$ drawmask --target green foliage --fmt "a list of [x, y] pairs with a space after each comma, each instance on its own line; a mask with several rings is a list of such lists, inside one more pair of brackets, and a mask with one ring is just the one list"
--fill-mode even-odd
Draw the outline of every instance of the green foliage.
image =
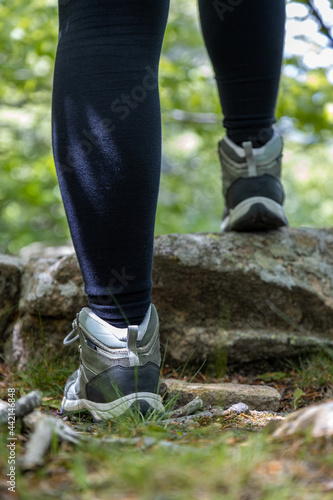
[[[45, 241], [50, 244], [61, 244], [68, 240], [69, 234], [57, 182], [51, 150], [51, 94], [53, 69], [57, 38], [57, 0], [14, 0], [6, 2], [0, 0], [0, 92], [2, 129], [0, 139], [1, 168], [0, 173], [0, 252], [17, 253], [20, 248], [34, 241]], [[210, 231], [218, 231], [222, 212], [221, 179], [216, 150], [218, 141], [223, 135], [221, 111], [214, 78], [201, 36], [195, 0], [179, 0], [172, 2], [160, 66], [160, 83], [163, 129], [163, 157], [161, 186], [155, 233]], [[333, 214], [331, 161], [333, 110], [333, 89], [326, 75], [332, 67], [308, 70], [301, 55], [292, 55], [286, 59], [285, 73], [282, 77], [277, 111], [278, 125], [293, 139], [297, 130], [302, 133], [302, 142], [286, 142], [284, 169], [284, 183], [287, 194], [286, 210], [292, 225], [329, 226], [333, 225]], [[329, 31], [318, 22], [318, 29], [323, 37], [329, 37]], [[309, 7], [305, 18], [319, 19]], [[311, 50], [321, 51], [316, 41], [311, 41]], [[292, 3], [310, 5], [307, 0]]]
[[0, 208], [1, 212], [0, 231], [1, 235], [0, 251], [16, 252], [19, 248], [36, 240], [55, 242], [68, 237], [67, 227], [56, 178], [51, 151], [51, 120], [50, 116], [52, 76], [57, 36], [57, 7], [56, 2], [37, 0], [30, 2], [14, 0], [9, 3], [0, 2], [0, 99], [2, 103], [1, 119], [3, 128], [0, 138], [1, 167], [0, 174]]
[[310, 354], [304, 356], [299, 356], [297, 364], [291, 361], [287, 362], [287, 366], [292, 368], [296, 376], [297, 385], [301, 389], [307, 390], [310, 386], [319, 390], [326, 387], [331, 389], [333, 381], [333, 350], [328, 347], [321, 349], [318, 353]]
[[[23, 369], [18, 370], [15, 366], [10, 366], [10, 375], [9, 377], [13, 387], [19, 388], [21, 398], [26, 393], [37, 388], [41, 390], [44, 398], [47, 398], [48, 403], [45, 405], [55, 404], [57, 408], [59, 405], [59, 398], [61, 397], [65, 383], [70, 374], [77, 368], [78, 362], [78, 358], [75, 352], [71, 349], [55, 353], [54, 346], [44, 345], [43, 355], [29, 360]], [[35, 340], [27, 335], [30, 344], [30, 348], [37, 347]]]
[[294, 393], [293, 398], [293, 409], [296, 410], [298, 408], [302, 398], [305, 394], [300, 388], [297, 388]]

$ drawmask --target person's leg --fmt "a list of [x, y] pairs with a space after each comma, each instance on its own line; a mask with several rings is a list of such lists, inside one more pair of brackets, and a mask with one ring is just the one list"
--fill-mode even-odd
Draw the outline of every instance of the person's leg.
[[[264, 198], [273, 200], [266, 202], [266, 216], [256, 224], [252, 217], [256, 211], [248, 218], [233, 227], [227, 225], [227, 229], [251, 229], [276, 227], [287, 223], [281, 207], [284, 197], [282, 188], [279, 181], [282, 144], [280, 137], [274, 136], [275, 109], [279, 85], [283, 49], [285, 22], [285, 0], [277, 0], [273, 2], [266, 0], [237, 0], [228, 2], [217, 0], [199, 0], [199, 10], [204, 41], [214, 69], [222, 108], [227, 136], [220, 144], [219, 150], [222, 166], [224, 194], [228, 211], [247, 198]], [[245, 182], [237, 182], [238, 189], [231, 188], [232, 193], [227, 193], [228, 189], [240, 177], [256, 177]], [[253, 206], [249, 203], [243, 203], [238, 215], [243, 218], [244, 212]], [[271, 210], [275, 213], [268, 217]], [[267, 143], [267, 148], [262, 149]]]
[[62, 195], [74, 245], [85, 283], [85, 288], [92, 309], [98, 316], [116, 326], [123, 327], [128, 323], [140, 323], [150, 304], [154, 225], [160, 174], [161, 140], [160, 111], [158, 88], [158, 65], [168, 10], [168, 0], [72, 0], [59, 3], [60, 33], [54, 75], [53, 104], [53, 142], [55, 162]]
[[247, 140], [253, 140], [255, 146], [261, 146], [273, 136], [272, 124], [276, 121], [274, 116], [280, 76], [284, 38], [285, 16], [285, 0], [241, 0], [232, 2], [211, 0], [199, 0], [199, 7], [202, 30], [205, 42], [215, 73], [224, 119], [224, 124], [229, 138], [238, 145]]
[[80, 337], [81, 351], [81, 367], [68, 379], [62, 404], [62, 412], [89, 410], [96, 419], [107, 419], [117, 416], [139, 402], [140, 411], [145, 412], [151, 408], [163, 409], [157, 393], [160, 361], [157, 312], [151, 302], [151, 278], [155, 216], [160, 174], [161, 152], [161, 131], [158, 86], [158, 65], [168, 11], [168, 0], [59, 0], [60, 29], [54, 76], [52, 116], [54, 157], [61, 191], [75, 249], [81, 269], [91, 308], [84, 308], [77, 316], [73, 332], [65, 338], [65, 345]]

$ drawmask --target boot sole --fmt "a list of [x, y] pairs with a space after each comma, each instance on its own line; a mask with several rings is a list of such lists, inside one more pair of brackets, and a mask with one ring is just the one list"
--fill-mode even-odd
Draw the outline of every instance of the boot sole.
[[160, 413], [164, 413], [164, 408], [159, 395], [151, 393], [142, 392], [128, 395], [120, 398], [115, 401], [108, 403], [98, 403], [85, 399], [69, 400], [65, 397], [63, 398], [60, 411], [62, 415], [72, 414], [87, 411], [92, 415], [95, 422], [114, 419], [126, 413], [126, 412], [139, 413], [143, 415], [143, 416]]
[[269, 198], [261, 197], [257, 196], [246, 199], [237, 205], [234, 209], [230, 209], [229, 214], [223, 221], [221, 227], [221, 232], [235, 231], [244, 232], [273, 230], [281, 227], [289, 225], [283, 209], [282, 205]]

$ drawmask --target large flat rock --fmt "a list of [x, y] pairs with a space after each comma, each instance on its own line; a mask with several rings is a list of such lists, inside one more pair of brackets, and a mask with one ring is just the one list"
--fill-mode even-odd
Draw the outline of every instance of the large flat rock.
[[333, 343], [333, 230], [295, 229], [287, 228], [267, 233], [188, 234], [184, 235], [174, 234], [158, 237], [155, 241], [154, 281], [153, 298], [161, 317], [161, 332], [163, 345], [168, 341], [168, 358], [183, 364], [190, 359], [199, 363], [206, 359], [215, 366], [217, 372], [222, 371], [226, 362], [235, 364], [294, 354], [306, 348]]
[[[204, 360], [219, 375], [228, 363], [234, 365], [295, 354], [305, 349], [333, 345], [333, 229], [284, 229], [265, 233], [212, 233], [163, 235], [155, 238], [153, 277], [153, 300], [159, 312], [162, 350], [167, 349], [167, 363], [176, 366], [188, 363], [199, 366]], [[1, 315], [9, 308], [18, 308], [16, 320], [11, 316], [9, 324], [7, 319], [2, 339], [8, 338], [5, 349], [7, 359], [21, 362], [28, 357], [32, 336], [34, 344], [43, 337], [41, 345], [46, 341], [62, 350], [62, 337], [68, 333], [75, 315], [87, 302], [82, 278], [75, 255], [64, 250], [65, 254], [41, 249], [39, 254], [25, 254], [21, 261], [3, 256], [0, 260], [0, 283]]]
[[250, 410], [269, 411], [278, 411], [281, 397], [277, 390], [269, 386], [226, 383], [211, 383], [207, 384], [191, 383], [173, 379], [162, 379], [161, 384], [161, 392], [166, 394], [168, 401], [173, 401], [176, 407], [182, 406], [193, 400], [195, 397], [199, 397], [203, 402], [205, 408], [214, 407], [218, 406], [224, 409], [228, 408], [232, 405], [241, 402], [247, 405]]

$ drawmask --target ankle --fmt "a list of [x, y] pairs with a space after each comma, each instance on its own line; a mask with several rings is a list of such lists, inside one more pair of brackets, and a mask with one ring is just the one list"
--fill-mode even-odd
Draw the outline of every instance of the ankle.
[[243, 142], [251, 141], [254, 148], [259, 148], [263, 146], [271, 140], [274, 134], [273, 127], [257, 130], [253, 130], [249, 129], [245, 130], [227, 130], [227, 137], [231, 140], [237, 145], [242, 147]]

